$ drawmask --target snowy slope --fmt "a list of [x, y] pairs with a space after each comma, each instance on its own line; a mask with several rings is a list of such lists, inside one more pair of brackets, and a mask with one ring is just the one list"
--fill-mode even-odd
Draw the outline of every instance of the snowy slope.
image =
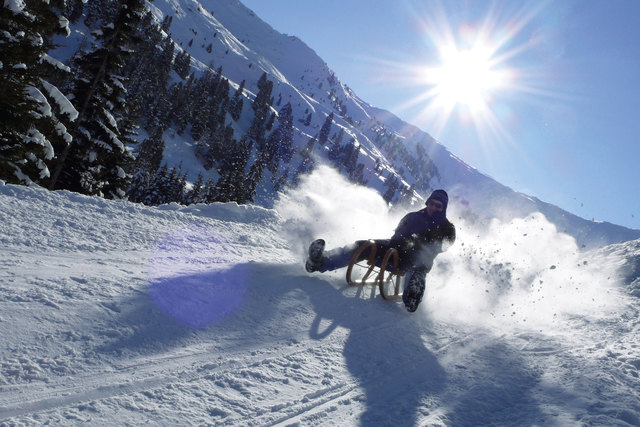
[[[330, 170], [322, 167], [296, 190], [283, 195], [273, 209], [228, 204], [146, 207], [125, 202], [9, 185], [0, 186], [0, 424], [194, 425], [640, 425], [638, 284], [640, 245], [637, 241], [580, 254], [575, 241], [537, 214], [507, 223], [495, 221], [481, 231], [458, 220], [458, 242], [440, 257], [428, 279], [427, 297], [417, 312], [409, 315], [399, 304], [382, 300], [372, 288], [348, 288], [342, 272], [310, 276], [302, 268], [303, 248], [312, 236], [325, 236], [332, 247], [355, 238], [385, 236], [403, 212], [387, 212], [378, 194], [342, 181]], [[347, 206], [346, 215], [336, 219], [335, 212]]]
[[[327, 116], [334, 112], [333, 136], [342, 128], [345, 133], [344, 143], [354, 138], [361, 150], [358, 162], [365, 165], [365, 176], [370, 187], [383, 194], [386, 189], [384, 182], [391, 175], [397, 176], [407, 185], [416, 184], [417, 178], [406, 172], [409, 168], [401, 158], [396, 158], [375, 139], [381, 128], [401, 142], [411, 157], [415, 157], [416, 146], [423, 146], [440, 173], [428, 183], [418, 182], [416, 197], [424, 199], [432, 188], [446, 188], [451, 196], [472, 209], [474, 214], [483, 218], [497, 218], [504, 221], [541, 211], [551, 222], [577, 239], [580, 247], [590, 248], [640, 238], [640, 230], [632, 230], [613, 224], [585, 220], [537, 199], [516, 192], [465, 163], [468, 159], [459, 159], [424, 131], [404, 122], [389, 112], [370, 105], [353, 93], [315, 52], [296, 36], [282, 34], [270, 27], [238, 0], [156, 0], [147, 4], [159, 22], [167, 16], [173, 17], [169, 31], [179, 50], [187, 51], [192, 57], [192, 66], [197, 73], [208, 67], [221, 68], [234, 89], [244, 80], [246, 101], [242, 118], [234, 124], [237, 138], [245, 134], [253, 117], [250, 101], [256, 96], [258, 78], [265, 72], [273, 83], [274, 112], [291, 101], [294, 117], [294, 137], [298, 151], [305, 147], [310, 137], [317, 135]], [[173, 166], [181, 165], [192, 182], [200, 172], [207, 178], [218, 179], [215, 171], [205, 171], [194, 152], [195, 143], [187, 133], [179, 135], [171, 129], [164, 133], [165, 144], [164, 161]], [[55, 56], [66, 61], [79, 45], [86, 43], [87, 32], [80, 20], [72, 29], [72, 37], [56, 41], [61, 44]], [[264, 206], [271, 206], [271, 193], [259, 189], [257, 202]], [[326, 161], [326, 147], [315, 147], [319, 162]], [[381, 162], [383, 178], [373, 172], [377, 160]], [[308, 126], [303, 123], [310, 112], [312, 118]], [[270, 186], [269, 179], [265, 178], [266, 187]]]
[[[296, 37], [279, 33], [264, 22], [238, 0], [223, 0], [214, 2], [207, 0], [158, 0], [149, 4], [159, 20], [166, 16], [174, 16], [170, 31], [174, 40], [193, 56], [193, 65], [199, 70], [211, 64], [214, 68], [222, 65], [224, 74], [235, 85], [246, 79], [249, 99], [256, 92], [255, 83], [264, 71], [274, 83], [273, 99], [291, 103], [294, 111], [295, 137], [299, 149], [305, 146], [310, 136], [316, 135], [328, 114], [334, 112], [333, 133], [342, 127], [348, 136], [356, 139], [361, 149], [359, 162], [365, 164], [369, 186], [383, 193], [385, 188], [381, 179], [372, 172], [377, 159], [381, 161], [387, 177], [389, 173], [399, 174], [408, 186], [414, 183], [414, 178], [401, 171], [408, 169], [401, 160], [392, 160], [386, 150], [378, 146], [375, 132], [382, 125], [403, 142], [410, 154], [418, 144], [423, 146], [438, 168], [440, 178], [429, 183], [430, 188], [442, 187], [472, 208], [476, 215], [505, 221], [540, 211], [558, 227], [575, 237], [581, 247], [594, 248], [602, 245], [640, 238], [640, 230], [632, 230], [612, 224], [585, 220], [537, 199], [518, 193], [483, 174], [456, 157], [424, 131], [404, 122], [389, 112], [371, 106], [346, 87], [315, 52]], [[176, 142], [173, 133], [170, 137], [168, 154], [174, 164], [194, 164], [191, 144]], [[309, 112], [313, 114], [311, 125], [300, 124]], [[189, 175], [196, 176], [198, 171], [194, 170]], [[429, 190], [417, 187], [421, 193]], [[206, 49], [211, 45], [211, 53]], [[428, 194], [420, 194], [424, 199]]]

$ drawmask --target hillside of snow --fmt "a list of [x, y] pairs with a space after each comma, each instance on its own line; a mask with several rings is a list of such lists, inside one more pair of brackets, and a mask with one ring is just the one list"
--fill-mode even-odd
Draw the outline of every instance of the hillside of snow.
[[0, 183], [0, 425], [303, 425], [594, 425], [623, 426], [640, 424], [640, 319], [640, 240], [581, 253], [575, 240], [538, 214], [476, 228], [449, 212], [459, 232], [456, 244], [438, 259], [427, 279], [426, 297], [416, 313], [407, 313], [400, 303], [381, 299], [375, 288], [348, 287], [341, 272], [308, 275], [303, 269], [304, 249], [310, 239], [323, 235], [331, 248], [358, 238], [386, 236], [404, 212], [389, 209], [375, 191], [353, 185], [322, 166], [294, 190], [283, 193], [272, 209], [231, 204], [147, 207], [137, 204]]
[[[497, 218], [503, 221], [540, 211], [559, 228], [575, 237], [581, 247], [594, 248], [604, 245], [640, 238], [640, 230], [632, 230], [610, 223], [585, 220], [547, 203], [517, 192], [495, 181], [456, 157], [424, 131], [404, 122], [389, 112], [372, 106], [361, 99], [336, 76], [316, 53], [297, 37], [280, 33], [269, 26], [238, 0], [209, 1], [205, 0], [158, 0], [149, 4], [159, 20], [166, 16], [173, 16], [171, 34], [175, 41], [193, 57], [193, 64], [202, 69], [208, 65], [222, 66], [224, 74], [236, 85], [246, 79], [248, 91], [255, 90], [255, 83], [264, 71], [274, 83], [273, 99], [291, 103], [294, 109], [296, 140], [299, 147], [304, 147], [309, 137], [317, 134], [327, 115], [334, 112], [334, 132], [341, 128], [361, 146], [360, 162], [365, 164], [369, 187], [384, 193], [384, 181], [372, 173], [376, 160], [380, 160], [386, 173], [396, 174], [408, 185], [417, 184], [418, 195], [426, 199], [429, 189], [446, 188], [450, 194], [469, 206], [475, 214], [483, 218]], [[437, 168], [439, 174], [430, 181], [427, 188], [408, 171], [405, 159], [390, 154], [387, 147], [380, 147], [376, 137], [381, 128], [405, 147], [409, 158], [414, 157], [418, 146], [422, 146]], [[174, 151], [171, 163], [178, 164], [184, 157]], [[309, 127], [302, 124], [308, 112], [313, 114]], [[190, 150], [178, 141], [173, 147]], [[209, 45], [213, 46], [210, 53], [206, 50]]]
[[[274, 85], [272, 94], [274, 113], [289, 101], [293, 107], [295, 144], [299, 153], [310, 139], [317, 135], [328, 115], [334, 113], [331, 139], [342, 129], [345, 133], [344, 143], [352, 139], [360, 149], [358, 162], [364, 164], [366, 184], [382, 194], [390, 177], [398, 177], [405, 188], [413, 186], [415, 199], [419, 204], [433, 188], [445, 188], [460, 204], [464, 204], [477, 217], [488, 220], [495, 218], [505, 222], [540, 211], [561, 230], [576, 238], [580, 247], [588, 249], [640, 238], [640, 230], [632, 230], [609, 223], [586, 220], [535, 198], [516, 192], [470, 166], [472, 159], [458, 159], [426, 132], [402, 121], [391, 113], [368, 104], [343, 83], [314, 51], [294, 35], [282, 34], [270, 27], [238, 0], [156, 0], [147, 4], [158, 22], [169, 16], [173, 20], [168, 31], [175, 42], [177, 51], [186, 51], [192, 56], [191, 67], [199, 74], [208, 67], [215, 69], [220, 67], [233, 88], [237, 88], [242, 81], [246, 81], [244, 112], [239, 122], [234, 124], [237, 139], [246, 132], [254, 115], [249, 104], [257, 92], [257, 81], [265, 71]], [[207, 178], [218, 179], [215, 171], [206, 171], [193, 151], [196, 144], [187, 133], [180, 135], [170, 128], [164, 135], [165, 146], [164, 159], [170, 166], [180, 166], [193, 182], [200, 172]], [[71, 37], [57, 41], [62, 45], [56, 52], [61, 61], [67, 60], [79, 45], [87, 44], [87, 30], [80, 22], [73, 27]], [[257, 203], [271, 208], [274, 197], [266, 178], [263, 186], [259, 187]], [[316, 161], [320, 164], [326, 163], [328, 146], [315, 148]], [[430, 160], [436, 168], [426, 178], [418, 175], [418, 170], [430, 168]], [[409, 164], [419, 158], [418, 166]], [[140, 140], [147, 136], [143, 131]], [[374, 172], [378, 163], [380, 171]]]

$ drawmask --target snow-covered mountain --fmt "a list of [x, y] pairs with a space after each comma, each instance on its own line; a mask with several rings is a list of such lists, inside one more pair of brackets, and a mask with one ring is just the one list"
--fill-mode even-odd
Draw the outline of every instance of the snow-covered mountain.
[[[343, 272], [308, 275], [302, 266], [304, 236], [323, 235], [331, 246], [394, 227], [397, 216], [375, 191], [364, 191], [322, 166], [294, 189], [283, 193], [272, 210], [250, 205], [222, 204], [148, 207], [128, 202], [0, 183], [0, 425], [349, 425], [547, 425], [640, 425], [639, 355], [640, 333], [638, 286], [640, 279], [640, 241], [614, 245], [595, 252], [579, 253], [576, 243], [539, 215], [511, 222], [493, 221], [486, 229], [458, 220], [459, 239], [448, 252], [439, 256], [427, 282], [427, 295], [416, 313], [408, 313], [400, 303], [382, 300], [375, 288], [348, 287]], [[337, 219], [334, 212], [345, 209], [345, 220]]]
[[[406, 186], [413, 185], [417, 197], [425, 197], [431, 188], [445, 187], [457, 200], [461, 211], [470, 208], [479, 218], [496, 218], [508, 220], [540, 212], [559, 228], [577, 239], [581, 247], [591, 248], [640, 237], [640, 230], [632, 230], [612, 224], [585, 220], [552, 205], [512, 190], [480, 172], [453, 155], [424, 131], [404, 122], [392, 114], [368, 104], [342, 83], [321, 58], [298, 38], [277, 32], [237, 0], [157, 0], [149, 5], [159, 21], [168, 16], [174, 17], [169, 32], [178, 45], [192, 56], [192, 66], [197, 69], [222, 66], [224, 74], [235, 87], [244, 79], [247, 83], [246, 97], [256, 96], [256, 82], [264, 71], [274, 83], [273, 98], [279, 105], [290, 101], [293, 106], [296, 144], [300, 150], [310, 137], [317, 134], [328, 114], [334, 113], [334, 135], [340, 127], [361, 146], [360, 162], [364, 164], [369, 187], [384, 193], [384, 182], [391, 176], [399, 176]], [[165, 159], [175, 165], [181, 162], [185, 170], [194, 178], [203, 169], [193, 154], [193, 142], [169, 132]], [[428, 161], [433, 161], [435, 168], [425, 177], [418, 177], [418, 171], [430, 168]], [[373, 173], [378, 160], [383, 173]], [[310, 113], [312, 117], [308, 125], [303, 123]], [[421, 163], [410, 166], [412, 159]], [[262, 199], [262, 203], [268, 206], [269, 202]]]

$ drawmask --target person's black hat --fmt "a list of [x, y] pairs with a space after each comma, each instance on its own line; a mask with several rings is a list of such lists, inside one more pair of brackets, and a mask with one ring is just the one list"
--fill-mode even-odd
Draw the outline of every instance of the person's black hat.
[[431, 199], [437, 200], [442, 202], [444, 207], [445, 212], [448, 204], [448, 199], [449, 201], [448, 195], [446, 191], [442, 189], [438, 189], [432, 192], [432, 193], [427, 200], [425, 204]]

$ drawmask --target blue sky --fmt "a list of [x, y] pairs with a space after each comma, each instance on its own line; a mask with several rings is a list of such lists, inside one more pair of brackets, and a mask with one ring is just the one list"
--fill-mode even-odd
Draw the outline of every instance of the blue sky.
[[[244, 4], [278, 31], [298, 37], [317, 52], [347, 85], [368, 103], [388, 110], [426, 131], [464, 161], [509, 187], [558, 206], [584, 218], [606, 221], [640, 230], [640, 25], [640, 0], [580, 0], [556, 2], [395, 0], [302, 1], [296, 0], [241, 0]], [[443, 82], [443, 76], [457, 75], [478, 66], [492, 76], [491, 85], [479, 89], [477, 100], [455, 99], [465, 96], [450, 90], [464, 86], [461, 79]], [[443, 55], [444, 47], [453, 47], [455, 53], [483, 52], [483, 65], [472, 64], [452, 71], [450, 55]]]

